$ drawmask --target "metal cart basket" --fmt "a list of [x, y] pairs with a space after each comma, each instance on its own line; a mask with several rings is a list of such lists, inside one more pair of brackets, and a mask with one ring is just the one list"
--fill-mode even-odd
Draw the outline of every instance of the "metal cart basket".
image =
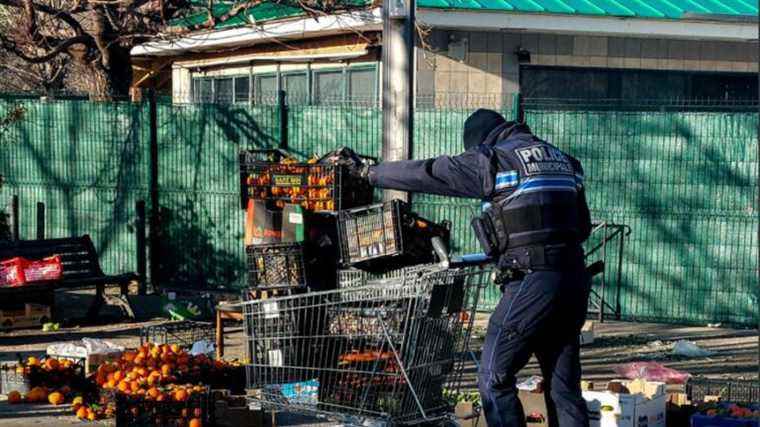
[[270, 409], [317, 415], [350, 424], [360, 424], [371, 420], [392, 424], [407, 424], [444, 418], [452, 408], [443, 395], [444, 389], [457, 390], [464, 362], [463, 356], [468, 346], [479, 294], [487, 282], [487, 271], [476, 268], [446, 268], [435, 265], [422, 268], [411, 268], [383, 277], [361, 276], [352, 279], [364, 281], [364, 286], [351, 286], [336, 290], [244, 303], [245, 329], [252, 362], [247, 368], [247, 382], [255, 403]]

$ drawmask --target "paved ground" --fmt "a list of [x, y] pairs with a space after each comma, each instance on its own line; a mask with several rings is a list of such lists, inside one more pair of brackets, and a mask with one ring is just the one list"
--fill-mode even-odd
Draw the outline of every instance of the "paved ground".
[[[609, 322], [596, 325], [596, 341], [582, 350], [584, 378], [596, 382], [605, 382], [615, 377], [613, 366], [630, 361], [653, 360], [692, 374], [713, 377], [757, 379], [758, 367], [758, 331], [702, 327], [687, 327], [672, 325]], [[162, 321], [159, 319], [137, 323], [124, 322], [112, 323], [106, 315], [101, 320], [103, 324], [68, 327], [53, 333], [45, 333], [38, 330], [23, 330], [0, 334], [0, 362], [12, 361], [32, 354], [44, 354], [47, 344], [90, 337], [106, 339], [127, 347], [139, 344], [139, 331], [141, 327]], [[81, 424], [63, 410], [48, 405], [9, 405], [4, 401], [0, 401], [0, 425], [5, 427], [63, 425]], [[713, 351], [714, 356], [697, 358], [674, 357], [670, 353], [674, 342], [683, 339], [693, 341], [703, 348]], [[226, 357], [242, 357], [242, 329], [238, 328], [228, 328]], [[471, 363], [468, 367], [465, 379], [468, 387], [475, 387], [475, 364]], [[314, 421], [300, 419], [295, 421], [282, 419], [277, 425], [314, 425]], [[475, 346], [484, 332], [485, 318], [479, 318], [475, 333]], [[531, 361], [522, 374], [527, 376], [539, 373], [535, 361]]]

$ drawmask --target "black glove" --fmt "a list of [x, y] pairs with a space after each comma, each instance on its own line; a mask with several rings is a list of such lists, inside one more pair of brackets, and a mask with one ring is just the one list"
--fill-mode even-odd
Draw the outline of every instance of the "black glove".
[[369, 165], [357, 154], [351, 149], [347, 147], [343, 147], [339, 149], [329, 153], [322, 157], [319, 161], [319, 163], [327, 163], [345, 166], [351, 176], [361, 179], [367, 179], [369, 172]]

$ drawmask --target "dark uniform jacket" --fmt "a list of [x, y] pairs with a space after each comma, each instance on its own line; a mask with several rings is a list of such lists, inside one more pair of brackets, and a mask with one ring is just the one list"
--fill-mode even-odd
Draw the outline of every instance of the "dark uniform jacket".
[[534, 136], [526, 125], [510, 122], [499, 126], [490, 133], [483, 143], [455, 156], [441, 156], [433, 159], [386, 162], [370, 168], [369, 175], [370, 183], [377, 187], [449, 196], [481, 199], [485, 205], [498, 202], [509, 222], [509, 247], [502, 256], [499, 264], [528, 268], [547, 263], [543, 248], [567, 246], [577, 251], [590, 234], [591, 229], [590, 216], [584, 193], [583, 172], [580, 162], [552, 145]]

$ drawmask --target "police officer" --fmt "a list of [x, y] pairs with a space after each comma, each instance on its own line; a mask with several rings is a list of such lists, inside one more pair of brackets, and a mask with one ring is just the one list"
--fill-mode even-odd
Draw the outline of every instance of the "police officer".
[[517, 396], [516, 375], [527, 363], [532, 354], [537, 357], [544, 380], [544, 387], [550, 426], [588, 426], [586, 407], [580, 388], [581, 373], [578, 336], [586, 314], [590, 278], [585, 270], [581, 244], [590, 235], [591, 225], [583, 188], [583, 171], [578, 161], [547, 142], [533, 135], [526, 124], [507, 121], [495, 111], [479, 109], [466, 120], [463, 135], [465, 152], [455, 156], [442, 156], [430, 159], [387, 162], [363, 168], [362, 173], [375, 187], [450, 196], [482, 199], [484, 203], [484, 213], [473, 220], [473, 228], [486, 253], [497, 259], [502, 297], [490, 318], [479, 370], [479, 386], [484, 413], [489, 427], [526, 426], [525, 415]]

